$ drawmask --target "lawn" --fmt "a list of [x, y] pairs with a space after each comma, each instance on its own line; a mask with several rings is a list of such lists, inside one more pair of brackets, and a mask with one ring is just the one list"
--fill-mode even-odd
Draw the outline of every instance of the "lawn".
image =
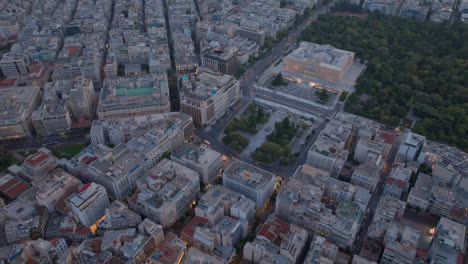
[[72, 157], [79, 153], [80, 151], [84, 149], [87, 145], [86, 143], [81, 143], [79, 144], [66, 145], [55, 147], [54, 149], [59, 152], [62, 153], [67, 156]]

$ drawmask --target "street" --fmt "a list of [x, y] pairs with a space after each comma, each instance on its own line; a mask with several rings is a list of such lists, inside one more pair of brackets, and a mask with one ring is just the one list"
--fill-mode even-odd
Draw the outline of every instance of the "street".
[[[290, 31], [289, 35], [279, 42], [273, 45], [270, 53], [256, 62], [252, 68], [248, 69], [246, 73], [240, 79], [240, 87], [243, 95], [238, 102], [239, 106], [234, 106], [232, 110], [227, 113], [219, 120], [215, 124], [199, 130], [197, 134], [202, 140], [206, 140], [210, 142], [210, 146], [217, 151], [228, 156], [237, 158], [253, 165], [254, 163], [251, 159], [237, 156], [237, 153], [233, 152], [220, 142], [224, 129], [232, 120], [240, 115], [254, 99], [255, 95], [252, 86], [257, 80], [257, 77], [261, 75], [265, 70], [295, 47], [296, 38], [305, 27], [317, 19], [319, 15], [327, 12], [334, 2], [333, 0], [328, 5], [312, 11], [311, 15], [298, 27]], [[283, 177], [287, 177], [292, 175], [299, 164], [303, 164], [307, 157], [307, 152], [315, 140], [319, 133], [318, 132], [311, 136], [302, 149], [295, 166], [285, 167], [271, 166], [263, 164], [255, 164], [257, 166]], [[328, 117], [333, 115], [339, 108], [338, 106], [330, 110], [321, 109], [317, 111], [325, 111], [320, 116]], [[318, 127], [317, 131], [321, 131], [326, 124], [326, 120]], [[305, 106], [302, 108], [306, 113], [311, 110]], [[279, 102], [283, 103], [286, 101], [281, 99]]]
[[372, 195], [368, 205], [368, 209], [363, 220], [361, 224], [361, 228], [358, 234], [359, 239], [356, 240], [354, 245], [353, 252], [354, 254], [358, 254], [362, 247], [366, 237], [367, 232], [372, 220], [372, 217], [376, 210], [381, 198], [383, 190], [384, 185], [391, 170], [390, 168], [394, 161], [398, 152], [399, 147], [403, 138], [403, 134], [400, 134], [393, 143], [390, 151], [388, 159], [384, 168], [382, 171], [380, 179], [376, 189]]

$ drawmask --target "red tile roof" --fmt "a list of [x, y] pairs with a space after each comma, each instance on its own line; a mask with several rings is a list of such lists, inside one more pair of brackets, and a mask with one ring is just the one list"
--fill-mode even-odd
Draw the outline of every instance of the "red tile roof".
[[55, 246], [57, 245], [60, 240], [60, 238], [52, 238], [54, 239], [50, 240], [51, 244]]
[[12, 198], [14, 198], [16, 197], [30, 188], [30, 185], [28, 183], [24, 182], [22, 182], [14, 188], [8, 191], [6, 194], [7, 195]]
[[274, 219], [271, 223], [267, 223], [263, 224], [257, 235], [258, 236], [262, 236], [272, 242], [276, 241], [277, 238], [280, 237], [288, 232], [289, 232], [290, 228], [290, 224], [289, 224], [278, 219]]
[[75, 46], [73, 46], [69, 48], [69, 55], [71, 56], [75, 56], [77, 55], [79, 51], [79, 47]]
[[92, 241], [91, 245], [93, 252], [97, 253], [101, 252], [101, 250], [102, 240], [100, 239], [96, 239]]
[[182, 231], [182, 233], [184, 236], [193, 237], [195, 231], [195, 227], [199, 226], [200, 227], [205, 227], [208, 222], [209, 221], [205, 218], [199, 216], [195, 216], [184, 228]]
[[75, 231], [75, 234], [84, 235], [88, 233], [89, 232], [89, 228], [88, 228], [84, 226], [83, 226], [79, 228]]
[[39, 73], [41, 70], [43, 66], [41, 64], [35, 63], [36, 64], [31, 64], [29, 68], [30, 68], [30, 74]]
[[379, 130], [380, 137], [383, 138], [384, 142], [388, 144], [393, 144], [396, 139], [397, 135], [396, 133], [385, 130]]
[[9, 198], [13, 199], [20, 195], [20, 194], [24, 192], [32, 186], [28, 183], [18, 178], [14, 177], [12, 177], [9, 181], [0, 186], [0, 191]]
[[15, 178], [13, 178], [1, 186], [0, 187], [0, 191], [4, 192], [8, 190], [13, 186], [17, 184], [19, 181], [19, 179]]
[[61, 233], [69, 233], [73, 232], [73, 229], [69, 228], [67, 229], [59, 229], [58, 232]]
[[397, 180], [391, 177], [388, 178], [386, 183], [389, 185], [394, 185], [398, 187], [400, 189], [404, 189], [405, 183], [401, 180]]
[[91, 183], [88, 183], [86, 184], [81, 188], [80, 193], [86, 191], [91, 185]]
[[18, 79], [13, 78], [12, 79], [8, 79], [0, 80], [0, 87], [10, 87], [15, 86], [15, 84], [17, 80]]
[[48, 158], [49, 158], [49, 155], [41, 151], [29, 157], [24, 161], [27, 163], [28, 163], [33, 166], [36, 166]]

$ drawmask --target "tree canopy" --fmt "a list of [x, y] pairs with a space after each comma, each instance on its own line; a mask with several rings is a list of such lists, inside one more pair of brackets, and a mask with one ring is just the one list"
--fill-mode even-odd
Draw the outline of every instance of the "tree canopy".
[[386, 124], [396, 126], [411, 110], [420, 119], [412, 130], [431, 139], [445, 142], [457, 146], [466, 151], [468, 147], [468, 35], [467, 26], [458, 22], [452, 25], [445, 23], [435, 24], [397, 17], [389, 17], [371, 13], [366, 19], [362, 19], [330, 15], [322, 15], [317, 22], [309, 26], [301, 33], [300, 40], [323, 44], [329, 44], [335, 47], [355, 52], [357, 59], [367, 63], [366, 71], [359, 78], [356, 87], [356, 93], [349, 96], [345, 107], [346, 111], [377, 120]]

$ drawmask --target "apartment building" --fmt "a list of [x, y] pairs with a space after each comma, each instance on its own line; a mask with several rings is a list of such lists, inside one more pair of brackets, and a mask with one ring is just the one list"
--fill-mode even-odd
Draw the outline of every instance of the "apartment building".
[[223, 217], [230, 214], [230, 209], [235, 203], [241, 199], [242, 195], [220, 185], [214, 185], [206, 191], [200, 199], [195, 209], [195, 215], [207, 219], [209, 228], [216, 225]]
[[320, 236], [316, 236], [312, 242], [308, 253], [304, 263], [307, 264], [319, 264], [334, 263], [338, 253], [339, 248], [331, 242]]
[[390, 264], [396, 263], [399, 264], [411, 264], [415, 262], [419, 245], [420, 239], [422, 235], [420, 231], [411, 227], [412, 226], [399, 227], [397, 223], [393, 223], [387, 232], [386, 237], [385, 248], [382, 255], [381, 263]]
[[254, 202], [244, 196], [242, 196], [239, 200], [234, 203], [230, 208], [230, 215], [238, 219], [244, 220], [248, 223], [252, 223], [253, 222], [256, 210], [256, 206]]
[[302, 226], [308, 230], [315, 230], [315, 223], [319, 220], [321, 213], [325, 206], [321, 201], [324, 193], [326, 182], [329, 177], [329, 173], [314, 168], [307, 165], [303, 165], [298, 168], [294, 174], [278, 193], [275, 206], [275, 215], [280, 219], [286, 222]]
[[335, 119], [329, 121], [325, 127], [320, 133], [316, 140], [310, 149], [309, 148], [306, 164], [307, 164], [313, 167], [324, 171], [330, 173], [330, 176], [337, 178], [346, 161], [349, 154], [347, 147], [349, 143], [352, 130], [352, 125]]
[[466, 226], [452, 221], [444, 217], [442, 217], [436, 227], [434, 235], [429, 252], [429, 258], [432, 263], [443, 263], [441, 264], [458, 263], [463, 262], [462, 258], [466, 251]]
[[238, 65], [237, 58], [237, 49], [233, 47], [225, 47], [223, 48], [215, 48], [205, 51], [202, 57], [202, 66], [203, 66], [213, 71], [218, 72], [225, 74], [233, 75], [237, 69]]
[[181, 96], [181, 112], [191, 115], [196, 127], [203, 127], [212, 123], [222, 117], [238, 100], [241, 94], [239, 81], [232, 76], [213, 72], [205, 70], [192, 79], [183, 80], [183, 90]]
[[227, 262], [220, 258], [216, 256], [211, 255], [200, 250], [195, 247], [190, 247], [187, 251], [187, 252], [182, 263], [183, 264], [196, 264], [201, 263], [220, 264], [227, 264]]
[[270, 217], [260, 228], [254, 241], [246, 243], [243, 249], [243, 258], [253, 263], [274, 263], [277, 261], [288, 263], [297, 263], [298, 260], [306, 244], [308, 236], [307, 231], [301, 227], [293, 224], [289, 224], [273, 217]]
[[394, 168], [393, 168], [384, 186], [383, 195], [386, 196], [390, 196], [400, 200], [403, 194], [408, 192], [410, 184], [409, 181], [412, 174], [412, 170], [399, 166]]
[[106, 188], [107, 192], [116, 199], [123, 199], [136, 188], [136, 180], [143, 176], [146, 171], [149, 167], [149, 163], [148, 158], [142, 153], [134, 150], [125, 144], [120, 144], [112, 148], [102, 145], [91, 145], [87, 147], [82, 151], [71, 159], [67, 161], [67, 167], [70, 172], [78, 176], [84, 181], [92, 181], [98, 183]]
[[126, 204], [118, 200], [116, 200], [111, 203], [109, 207], [105, 209], [105, 218], [99, 222], [98, 227], [98, 231], [103, 230], [115, 230], [136, 227], [142, 222], [141, 216], [135, 212], [129, 209]]
[[380, 179], [382, 167], [383, 167], [383, 160], [378, 160], [370, 159], [365, 162], [360, 164], [355, 170], [352, 175], [351, 179], [351, 183], [355, 185], [360, 186], [367, 189], [371, 192], [374, 192], [377, 186]]
[[10, 52], [5, 54], [4, 54], [1, 60], [0, 61], [0, 68], [4, 76], [8, 78], [14, 78], [23, 75], [27, 75], [29, 72], [28, 66], [30, 63], [30, 61], [27, 55], [22, 53], [14, 53]]
[[363, 8], [373, 12], [377, 11], [383, 14], [391, 16], [396, 15], [397, 15], [398, 6], [399, 7], [401, 2], [396, 0], [365, 0], [363, 4]]
[[398, 155], [399, 157], [410, 161], [417, 160], [420, 154], [420, 153], [425, 141], [425, 137], [420, 135], [409, 132], [404, 135], [404, 138], [402, 143], [401, 143], [399, 148], [398, 151]]
[[228, 216], [224, 216], [211, 230], [215, 233], [215, 240], [217, 244], [223, 247], [233, 247], [242, 239], [247, 235], [247, 223], [243, 220], [233, 218]]
[[235, 160], [223, 173], [223, 186], [235, 192], [242, 194], [256, 203], [257, 207], [262, 208], [273, 193], [275, 182], [275, 175], [271, 173], [239, 160]]
[[[0, 194], [5, 198], [9, 200], [14, 200], [30, 188], [31, 188], [31, 185], [27, 182], [18, 177], [16, 177], [10, 174], [6, 174], [1, 177], [0, 178]], [[4, 204], [3, 198], [0, 203], [1, 203], [0, 208], [6, 207], [5, 206], [5, 202]]]
[[38, 205], [46, 207], [50, 213], [54, 211], [59, 207], [59, 203], [64, 203], [64, 200], [73, 192], [78, 191], [78, 187], [83, 183], [79, 179], [61, 169], [56, 169], [50, 176], [46, 181], [43, 186], [36, 194], [36, 198]]
[[0, 140], [12, 140], [24, 138], [32, 135], [33, 129], [31, 118], [32, 112], [40, 105], [42, 97], [40, 87], [30, 86], [28, 87], [18, 87], [4, 88], [0, 90]]
[[108, 198], [107, 193], [104, 187], [98, 184], [94, 183], [88, 183], [81, 188], [77, 194], [71, 197], [69, 201], [73, 212], [83, 225], [88, 227], [94, 224], [104, 215], [105, 209], [109, 207], [110, 203]]
[[33, 124], [36, 131], [38, 135], [43, 137], [50, 136], [55, 136], [62, 135], [71, 131], [71, 126], [72, 120], [69, 112], [65, 105], [57, 101], [44, 101], [42, 105], [36, 110], [32, 113], [31, 118]]
[[352, 246], [360, 228], [363, 218], [363, 212], [359, 206], [355, 203], [350, 201], [344, 201], [339, 203], [333, 215], [332, 210], [328, 209], [323, 211], [320, 217], [317, 229], [318, 234], [326, 238], [327, 240], [340, 247], [345, 248]]
[[444, 217], [448, 217], [452, 209], [457, 208], [461, 208], [462, 206], [457, 196], [456, 191], [450, 188], [445, 185], [440, 183], [441, 184], [434, 185], [431, 190], [431, 198], [429, 204], [429, 209], [431, 213], [440, 216]]
[[186, 167], [168, 159], [163, 159], [152, 169], [145, 173], [144, 177], [138, 180], [137, 184], [138, 188], [135, 192], [129, 199], [129, 205], [131, 209], [136, 211], [148, 218], [160, 224], [164, 227], [169, 227], [173, 224], [185, 213], [186, 209], [194, 200], [200, 188], [199, 177], [198, 173]]
[[393, 221], [399, 221], [403, 214], [406, 206], [406, 203], [400, 200], [390, 197], [386, 197], [380, 200], [371, 223], [369, 227], [367, 235], [369, 238], [373, 238], [382, 241], [388, 228]]
[[258, 23], [252, 23], [252, 21], [250, 21], [244, 20], [237, 32], [239, 36], [244, 37], [255, 42], [261, 47], [264, 45], [265, 39], [265, 31], [260, 29]]
[[22, 164], [19, 169], [18, 174], [27, 179], [31, 181], [46, 175], [55, 169], [58, 165], [58, 161], [56, 157], [52, 153], [49, 149], [45, 148], [40, 148], [37, 152], [27, 157]]
[[351, 201], [355, 203], [360, 207], [362, 211], [366, 211], [368, 205], [372, 197], [371, 193], [366, 189], [362, 187], [354, 185], [353, 184], [338, 180], [339, 179], [329, 177], [326, 183], [325, 188], [323, 193], [322, 202], [328, 205], [333, 207], [337, 206], [339, 202], [347, 201]]
[[[90, 139], [93, 144], [110, 144], [117, 145], [121, 143], [125, 143], [136, 137], [143, 136], [146, 134], [156, 135], [151, 138], [156, 142], [165, 143], [162, 145], [173, 146], [170, 148], [161, 151], [172, 151], [180, 147], [184, 140], [189, 139], [193, 134], [193, 124], [192, 117], [186, 114], [177, 112], [171, 112], [169, 113], [148, 115], [142, 116], [123, 118], [111, 118], [103, 120], [94, 120], [91, 127], [90, 134]], [[182, 138], [182, 142], [178, 143], [180, 138]]]
[[420, 208], [424, 212], [429, 206], [431, 196], [432, 180], [431, 176], [423, 173], [419, 173], [414, 187], [410, 191], [407, 200], [408, 205]]
[[210, 184], [217, 178], [221, 168], [222, 164], [221, 154], [220, 153], [210, 149], [205, 145], [200, 146], [196, 146], [188, 143], [185, 143], [178, 149], [172, 154], [171, 159], [177, 162], [198, 172], [200, 176], [200, 181], [206, 184]]

